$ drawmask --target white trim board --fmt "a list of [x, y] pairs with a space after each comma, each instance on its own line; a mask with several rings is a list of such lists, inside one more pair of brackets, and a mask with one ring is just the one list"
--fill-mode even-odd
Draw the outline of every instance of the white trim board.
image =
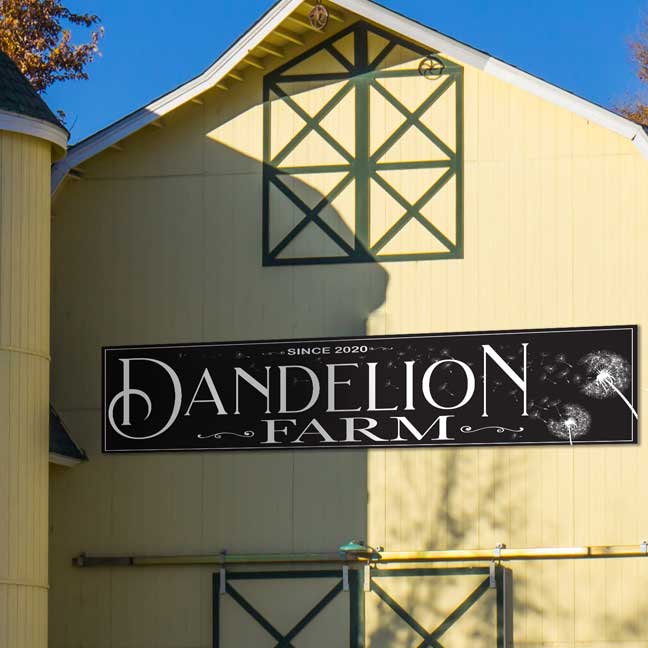
[[82, 460], [62, 455], [58, 453], [50, 452], [49, 455], [49, 463], [52, 464], [68, 467], [74, 466], [80, 464]]
[[[648, 136], [643, 127], [609, 110], [571, 93], [500, 60], [384, 7], [370, 0], [334, 0], [334, 4], [414, 41], [446, 54], [461, 63], [475, 67], [504, 81], [583, 117], [634, 142], [642, 155], [648, 159]], [[280, 0], [205, 72], [129, 115], [71, 147], [66, 158], [54, 165], [52, 175], [52, 193], [56, 190], [70, 169], [75, 167], [213, 87], [220, 81], [301, 4], [303, 0]]]
[[54, 158], [58, 159], [63, 156], [67, 148], [68, 133], [62, 128], [58, 127], [54, 124], [47, 121], [3, 110], [0, 109], [0, 130], [19, 133], [48, 141], [54, 144], [57, 148]]

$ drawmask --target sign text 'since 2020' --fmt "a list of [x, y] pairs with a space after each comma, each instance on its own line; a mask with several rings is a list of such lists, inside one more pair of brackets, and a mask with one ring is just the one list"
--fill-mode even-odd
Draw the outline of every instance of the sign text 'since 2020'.
[[610, 326], [599, 327], [318, 340], [121, 347], [103, 348], [103, 446], [104, 452], [383, 447], [396, 448], [425, 446], [614, 443], [637, 443], [637, 326]]

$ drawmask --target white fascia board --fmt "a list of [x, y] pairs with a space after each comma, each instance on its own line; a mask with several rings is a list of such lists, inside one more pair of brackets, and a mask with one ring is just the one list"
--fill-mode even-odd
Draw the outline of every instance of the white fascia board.
[[52, 178], [52, 193], [54, 193], [69, 170], [121, 140], [151, 123], [197, 96], [212, 88], [250, 53], [260, 43], [289, 15], [301, 4], [303, 0], [283, 0], [274, 7], [211, 66], [202, 74], [96, 134], [71, 149], [66, 159], [54, 166]]
[[[634, 142], [647, 160], [646, 134], [642, 127], [627, 119], [491, 56], [386, 8], [370, 0], [335, 0], [336, 5], [399, 34], [448, 55], [461, 63], [472, 66], [550, 102], [563, 107]], [[283, 0], [274, 7], [233, 46], [202, 74], [72, 148], [65, 159], [54, 165], [52, 176], [52, 193], [54, 193], [69, 170], [147, 125], [214, 86], [301, 4], [302, 0]]]
[[428, 46], [473, 67], [483, 69], [490, 57], [485, 53], [480, 51], [395, 12], [370, 0], [335, 0], [335, 4], [342, 8], [355, 13], [368, 20], [383, 26], [405, 37]]
[[648, 134], [644, 128], [640, 128], [633, 140], [634, 144], [645, 158], [648, 159]]
[[57, 147], [57, 157], [64, 155], [67, 148], [68, 133], [63, 129], [50, 122], [43, 120], [3, 110], [0, 110], [0, 130], [4, 130], [24, 134], [51, 142]]
[[69, 457], [58, 453], [50, 452], [49, 455], [49, 463], [62, 466], [69, 467], [80, 464], [82, 460], [78, 459]]

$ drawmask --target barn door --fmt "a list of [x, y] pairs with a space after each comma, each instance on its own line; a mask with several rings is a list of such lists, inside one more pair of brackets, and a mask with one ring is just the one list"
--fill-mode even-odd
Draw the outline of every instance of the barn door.
[[391, 646], [426, 648], [461, 648], [466, 645], [475, 648], [506, 648], [510, 647], [511, 621], [507, 601], [510, 590], [510, 571], [494, 564], [490, 567], [467, 567], [371, 569], [371, 579], [366, 600], [366, 645], [372, 648], [387, 648]]
[[511, 622], [508, 612], [507, 591], [510, 586], [510, 573], [499, 565], [493, 565], [489, 568], [474, 567], [367, 569], [331, 570], [239, 572], [218, 573], [213, 576], [213, 648], [226, 648], [242, 646], [285, 648], [390, 648], [394, 646], [418, 648], [450, 648], [462, 646], [508, 648]]
[[264, 648], [362, 648], [360, 599], [363, 595], [359, 583], [359, 572], [350, 569], [345, 573], [339, 570], [232, 572], [215, 574], [213, 578], [213, 648], [247, 647]]

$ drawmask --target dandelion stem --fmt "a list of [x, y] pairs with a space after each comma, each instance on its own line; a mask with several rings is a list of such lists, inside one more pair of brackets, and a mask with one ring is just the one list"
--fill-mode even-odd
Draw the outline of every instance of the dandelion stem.
[[605, 376], [604, 382], [612, 388], [626, 404], [633, 414], [638, 421], [638, 415], [636, 411], [632, 405], [619, 389], [616, 386], [611, 378]]

